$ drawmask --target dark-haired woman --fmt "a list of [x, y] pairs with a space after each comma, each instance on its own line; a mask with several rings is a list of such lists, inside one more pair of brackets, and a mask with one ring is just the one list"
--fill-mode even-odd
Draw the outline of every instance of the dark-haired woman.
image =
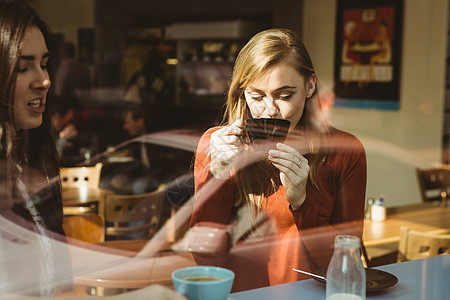
[[[27, 3], [16, 0], [0, 0], [0, 169], [0, 295], [8, 294], [25, 294], [44, 297], [53, 297], [58, 289], [70, 289], [72, 281], [71, 258], [68, 251], [62, 223], [63, 217], [58, 161], [48, 110], [47, 95], [51, 84], [47, 68], [49, 54], [47, 42], [48, 31], [44, 22]], [[185, 300], [186, 298], [165, 287], [158, 285], [153, 285], [138, 292], [132, 293], [126, 298], [134, 299], [145, 297], [169, 300]]]
[[[17, 292], [45, 296], [54, 296], [56, 285], [54, 281], [68, 279], [70, 273], [65, 273], [70, 265], [70, 257], [56, 252], [54, 239], [64, 237], [62, 222], [63, 217], [59, 176], [55, 145], [52, 135], [51, 125], [47, 112], [47, 94], [51, 84], [47, 68], [49, 53], [47, 45], [48, 33], [47, 26], [29, 5], [20, 1], [0, 1], [0, 136], [1, 140], [0, 149], [0, 202], [3, 217], [37, 233], [34, 238], [35, 246], [33, 253], [14, 259], [14, 250], [4, 237], [0, 240], [2, 251], [0, 252], [2, 264], [0, 274], [0, 290], [4, 292]], [[64, 256], [66, 262], [64, 267], [58, 259]], [[36, 272], [31, 280], [27, 275]], [[21, 283], [19, 288], [16, 281]]]

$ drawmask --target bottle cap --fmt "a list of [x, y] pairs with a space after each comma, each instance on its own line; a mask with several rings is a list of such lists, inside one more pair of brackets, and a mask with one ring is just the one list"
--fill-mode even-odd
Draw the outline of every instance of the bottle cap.
[[360, 241], [358, 237], [350, 235], [337, 235], [335, 239], [335, 247], [346, 248], [346, 249], [355, 248], [359, 248], [360, 244]]

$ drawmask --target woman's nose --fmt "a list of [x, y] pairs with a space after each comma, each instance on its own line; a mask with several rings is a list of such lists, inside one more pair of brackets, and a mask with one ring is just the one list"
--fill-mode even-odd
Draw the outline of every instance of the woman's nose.
[[49, 76], [47, 72], [43, 70], [39, 71], [37, 71], [37, 72], [32, 83], [32, 87], [38, 89], [49, 89], [51, 84], [51, 82]]
[[266, 114], [271, 117], [275, 117], [278, 116], [279, 112], [280, 112], [279, 109], [274, 100], [268, 97], [267, 96], [264, 100]]

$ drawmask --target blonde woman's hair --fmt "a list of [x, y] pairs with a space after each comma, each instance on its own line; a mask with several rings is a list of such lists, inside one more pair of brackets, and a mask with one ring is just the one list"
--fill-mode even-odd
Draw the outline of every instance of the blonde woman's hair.
[[[246, 119], [251, 117], [244, 95], [245, 88], [265, 74], [274, 67], [281, 63], [287, 64], [296, 70], [305, 79], [305, 85], [312, 76], [316, 76], [311, 59], [306, 48], [298, 35], [287, 29], [276, 28], [263, 31], [255, 35], [242, 49], [238, 55], [234, 66], [232, 79], [227, 97], [227, 101], [225, 113], [223, 120], [223, 125], [230, 124], [239, 119]], [[309, 146], [310, 180], [317, 188], [316, 179], [317, 171], [325, 159], [325, 139], [329, 126], [320, 111], [318, 95], [319, 91], [317, 85], [314, 92], [306, 101], [302, 116], [296, 128], [306, 134]], [[253, 191], [255, 183], [248, 183], [249, 173], [261, 174], [260, 170], [256, 172], [245, 169], [237, 172], [235, 177], [238, 197], [234, 200], [236, 206], [246, 203], [252, 203], [257, 206], [261, 199], [266, 193], [254, 195]], [[260, 191], [265, 189], [256, 188]], [[274, 188], [276, 184], [272, 181]], [[251, 168], [256, 167], [252, 164]]]

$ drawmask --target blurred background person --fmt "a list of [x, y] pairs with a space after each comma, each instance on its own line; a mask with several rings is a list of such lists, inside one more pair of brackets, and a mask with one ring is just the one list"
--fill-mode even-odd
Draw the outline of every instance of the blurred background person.
[[76, 106], [80, 104], [77, 96], [77, 90], [87, 89], [91, 88], [91, 77], [90, 70], [76, 59], [76, 49], [74, 44], [70, 42], [63, 42], [58, 48], [60, 61], [55, 74], [54, 81], [53, 93], [59, 100], [67, 105]]
[[90, 120], [86, 118], [84, 113], [80, 111], [71, 103], [65, 103], [60, 101], [54, 97], [49, 97], [49, 111], [53, 129], [59, 162], [62, 167], [69, 167], [88, 162], [91, 157], [99, 151], [99, 141], [98, 136], [94, 129]]
[[143, 140], [138, 139], [147, 133], [149, 124], [149, 115], [143, 106], [139, 104], [133, 104], [124, 110], [122, 116], [124, 129], [128, 134], [131, 139], [125, 147], [121, 147], [120, 152], [114, 155], [129, 156], [131, 161], [120, 164], [120, 167], [114, 166], [104, 166], [104, 172], [102, 172], [104, 187], [111, 189], [120, 194], [141, 194], [155, 190], [159, 186], [160, 180], [151, 165], [155, 162], [150, 158], [155, 155], [152, 154], [148, 144]]
[[52, 125], [54, 130], [56, 147], [60, 161], [62, 158], [64, 153], [64, 149], [72, 145], [70, 141], [78, 135], [78, 131], [73, 121], [74, 113], [73, 109], [67, 108], [64, 104], [57, 102], [51, 103], [50, 112]]
[[142, 105], [132, 105], [123, 111], [122, 117], [123, 121], [123, 126], [124, 130], [128, 133], [130, 137], [135, 137], [143, 135], [147, 132], [147, 123], [149, 123], [149, 116], [145, 109]]
[[140, 70], [133, 75], [127, 84], [125, 98], [126, 101], [135, 102], [147, 107], [151, 104], [160, 103], [168, 103], [174, 99], [175, 86], [174, 81], [165, 70], [164, 66], [166, 63], [164, 55], [155, 47], [148, 52], [147, 60], [141, 70]]

